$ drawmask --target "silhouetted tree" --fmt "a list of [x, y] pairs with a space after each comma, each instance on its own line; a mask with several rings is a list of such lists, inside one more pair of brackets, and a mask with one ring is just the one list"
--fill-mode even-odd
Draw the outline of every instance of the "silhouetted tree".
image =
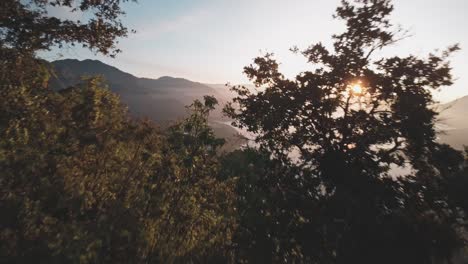
[[[465, 147], [465, 155], [464, 159], [465, 161], [463, 166], [461, 170], [457, 170], [455, 167], [451, 172], [449, 172], [447, 176], [449, 179], [448, 193], [453, 202], [459, 206], [464, 212], [466, 218], [468, 215], [468, 193], [465, 191], [468, 187], [468, 147]], [[451, 156], [441, 156], [442, 159], [446, 159]], [[457, 156], [456, 158], [458, 159], [461, 157]]]
[[290, 163], [285, 164], [281, 161], [272, 157], [268, 151], [251, 148], [241, 150], [237, 150], [222, 157], [222, 168], [220, 172], [221, 177], [235, 177], [237, 185], [236, 189], [238, 226], [233, 237], [233, 242], [235, 249], [236, 260], [241, 263], [270, 263], [283, 262], [287, 259], [278, 259], [279, 255], [288, 255], [287, 260], [295, 262], [305, 261], [300, 254], [301, 248], [299, 239], [301, 234], [296, 228], [303, 219], [296, 213], [307, 203], [315, 204], [315, 199], [304, 200], [303, 188], [294, 178], [307, 172]]
[[[327, 47], [320, 43], [313, 45], [301, 52], [312, 66], [312, 70], [302, 72], [293, 79], [289, 79], [279, 72], [278, 65], [271, 53], [255, 59], [253, 64], [245, 68], [245, 72], [258, 88], [256, 93], [245, 87], [232, 87], [239, 94], [224, 111], [235, 120], [234, 124], [256, 134], [256, 141], [261, 149], [286, 166], [292, 164], [301, 168], [301, 172], [266, 178], [260, 184], [270, 186], [264, 197], [270, 197], [275, 190], [281, 190], [283, 202], [269, 205], [279, 211], [288, 212], [289, 216], [263, 214], [263, 221], [280, 226], [288, 237], [278, 236], [272, 229], [265, 232], [275, 242], [271, 253], [273, 262], [350, 263], [431, 263], [435, 260], [450, 259], [451, 253], [462, 244], [457, 228], [461, 216], [455, 205], [449, 201], [446, 187], [446, 175], [458, 170], [459, 155], [447, 146], [441, 146], [435, 140], [434, 120], [437, 114], [430, 107], [433, 102], [431, 91], [452, 84], [448, 56], [459, 48], [455, 45], [440, 54], [429, 54], [425, 59], [414, 56], [378, 58], [376, 53], [405, 36], [403, 31], [393, 26], [388, 19], [393, 7], [390, 0], [343, 1], [334, 17], [346, 21], [345, 33], [333, 35], [333, 47]], [[408, 171], [403, 177], [391, 176], [391, 168], [402, 168]], [[443, 153], [455, 153], [445, 159]]]

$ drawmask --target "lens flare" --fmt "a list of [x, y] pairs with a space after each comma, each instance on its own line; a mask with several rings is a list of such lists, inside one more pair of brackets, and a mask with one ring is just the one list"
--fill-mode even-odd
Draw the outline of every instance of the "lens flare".
[[355, 84], [351, 86], [351, 90], [353, 94], [357, 94], [358, 95], [362, 94], [363, 90], [362, 86], [359, 84]]

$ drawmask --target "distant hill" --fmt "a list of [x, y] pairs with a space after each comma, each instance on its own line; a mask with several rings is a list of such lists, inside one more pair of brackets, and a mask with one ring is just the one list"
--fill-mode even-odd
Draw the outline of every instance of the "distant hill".
[[438, 123], [441, 128], [441, 132], [439, 136], [441, 142], [449, 144], [458, 149], [463, 149], [464, 145], [468, 146], [468, 96], [466, 96], [450, 102], [439, 106], [438, 111], [440, 112], [439, 119]]
[[[130, 113], [137, 117], [147, 117], [161, 124], [165, 124], [180, 119], [187, 115], [185, 107], [190, 104], [196, 99], [200, 99], [205, 95], [214, 95], [220, 103], [220, 107], [214, 111], [212, 118], [212, 125], [219, 136], [228, 138], [237, 133], [233, 128], [223, 124], [227, 121], [220, 111], [224, 104], [232, 99], [233, 95], [225, 84], [206, 84], [195, 82], [185, 79], [165, 76], [157, 79], [139, 78], [97, 60], [82, 60], [67, 59], [52, 62], [56, 75], [50, 82], [51, 88], [59, 90], [76, 84], [81, 81], [82, 76], [102, 75], [106, 80], [111, 90], [120, 95], [121, 99], [129, 108]], [[438, 137], [440, 142], [446, 143], [461, 150], [464, 145], [468, 145], [468, 95], [449, 103], [437, 106], [437, 110], [440, 114], [437, 126], [440, 131]], [[253, 85], [246, 85], [249, 89], [254, 90]]]
[[[139, 78], [100, 61], [96, 60], [85, 60], [81, 61], [72, 59], [53, 61], [52, 63], [56, 76], [51, 80], [50, 84], [53, 89], [63, 89], [75, 85], [80, 82], [83, 76], [89, 76], [102, 75], [108, 84], [111, 90], [119, 95], [122, 101], [129, 106], [129, 110], [132, 115], [140, 117], [147, 117], [159, 122], [166, 122], [176, 120], [184, 117], [187, 113], [185, 107], [190, 104], [196, 99], [200, 99], [205, 95], [210, 95], [214, 96], [221, 102], [227, 101], [224, 90], [220, 92], [213, 88], [204, 84], [187, 80], [182, 78], [177, 78], [165, 76], [157, 79]], [[219, 109], [213, 113], [215, 119], [223, 119]]]
[[208, 85], [181, 78], [176, 78], [167, 76], [156, 79], [144, 78], [140, 78], [120, 70], [114, 67], [97, 60], [84, 60], [67, 59], [50, 62], [56, 75], [50, 81], [50, 88], [57, 90], [63, 89], [77, 84], [81, 82], [83, 76], [94, 76], [99, 75], [103, 76], [112, 91], [119, 95], [123, 103], [127, 105], [132, 116], [140, 118], [148, 118], [155, 121], [160, 125], [164, 126], [173, 122], [181, 119], [188, 114], [185, 106], [189, 105], [196, 99], [201, 99], [205, 95], [211, 95], [216, 97], [220, 103], [219, 107], [212, 113], [210, 122], [217, 136], [225, 138], [229, 140], [231, 146], [242, 144], [237, 137], [238, 132], [230, 126], [223, 123], [227, 120], [222, 114], [221, 110], [225, 103], [229, 101], [232, 97], [228, 89], [217, 85]]

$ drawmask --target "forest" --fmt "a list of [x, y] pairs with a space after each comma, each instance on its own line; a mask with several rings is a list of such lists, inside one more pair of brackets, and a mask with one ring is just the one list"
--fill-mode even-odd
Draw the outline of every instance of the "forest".
[[[255, 87], [231, 86], [234, 98], [223, 109], [224, 116], [236, 127], [254, 134], [254, 144], [225, 151], [226, 140], [217, 136], [209, 122], [210, 116], [219, 107], [217, 98], [208, 94], [187, 105], [185, 118], [164, 127], [154, 121], [129, 115], [128, 108], [101, 76], [83, 76], [79, 84], [53, 90], [49, 85], [56, 76], [55, 67], [38, 55], [42, 51], [74, 45], [118, 59], [120, 51], [118, 39], [132, 37], [132, 30], [122, 23], [124, 0], [1, 0], [0, 9], [0, 263], [344, 263], [467, 263], [460, 259], [468, 243], [468, 148], [463, 152], [437, 141], [436, 120], [432, 91], [450, 86], [454, 81], [450, 60], [460, 48], [454, 45], [421, 57], [415, 55], [380, 57], [375, 54], [408, 36], [389, 19], [394, 8], [391, 0], [343, 0], [333, 16], [344, 25], [344, 31], [331, 36], [333, 47], [316, 42], [304, 50], [291, 49], [313, 65], [292, 79], [284, 76], [273, 53], [264, 53], [242, 70]], [[49, 8], [58, 6], [88, 14], [86, 22], [61, 19], [48, 14]], [[391, 172], [394, 167], [410, 168], [405, 175], [394, 177]]]

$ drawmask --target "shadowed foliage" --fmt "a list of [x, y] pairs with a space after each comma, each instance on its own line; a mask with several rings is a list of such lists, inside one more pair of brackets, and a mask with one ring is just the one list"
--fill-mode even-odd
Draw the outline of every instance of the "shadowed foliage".
[[[312, 65], [312, 70], [302, 72], [293, 79], [289, 79], [279, 72], [278, 63], [271, 54], [256, 58], [252, 65], [245, 67], [245, 73], [258, 88], [256, 92], [244, 87], [232, 87], [238, 95], [231, 106], [226, 107], [225, 112], [235, 120], [234, 124], [256, 134], [256, 141], [260, 148], [289, 170], [261, 172], [265, 177], [263, 181], [249, 183], [249, 188], [266, 190], [258, 193], [266, 203], [255, 208], [260, 218], [253, 234], [248, 233], [251, 223], [248, 219], [240, 223], [241, 237], [264, 237], [272, 250], [263, 251], [251, 250], [257, 245], [255, 239], [240, 245], [245, 248], [247, 260], [259, 259], [256, 253], [264, 254], [263, 259], [275, 262], [322, 263], [432, 263], [437, 260], [450, 260], [452, 253], [464, 244], [459, 231], [466, 216], [462, 209], [447, 196], [448, 177], [460, 170], [463, 159], [460, 153], [447, 146], [436, 143], [434, 124], [436, 113], [430, 107], [433, 103], [431, 90], [453, 84], [448, 58], [459, 46], [449, 47], [446, 51], [421, 58], [415, 56], [382, 58], [376, 56], [377, 52], [405, 37], [403, 30], [393, 26], [388, 18], [394, 8], [389, 0], [342, 1], [334, 17], [347, 23], [344, 33], [333, 35], [333, 46], [328, 47], [320, 43], [313, 45], [301, 52], [296, 48], [292, 51], [302, 54]], [[401, 168], [407, 171], [406, 175], [391, 175], [391, 168]], [[264, 220], [276, 227], [267, 229]], [[275, 200], [268, 202], [272, 196], [279, 197], [280, 201]], [[253, 204], [243, 205], [248, 211]], [[265, 176], [272, 173], [276, 176]]]
[[[347, 24], [344, 33], [332, 36], [333, 46], [315, 44], [301, 52], [313, 67], [290, 80], [281, 74], [273, 53], [257, 58], [244, 71], [258, 89], [232, 87], [238, 94], [224, 110], [236, 126], [249, 130], [255, 138], [255, 146], [223, 154], [224, 139], [218, 139], [207, 121], [219, 102], [213, 96], [206, 96], [189, 104], [185, 118], [163, 130], [149, 121], [132, 119], [118, 96], [110, 90], [100, 77], [77, 78], [87, 67], [66, 70], [73, 79], [62, 79], [50, 70], [50, 65], [37, 57], [37, 52], [66, 44], [80, 44], [98, 53], [113, 56], [117, 53], [116, 40], [127, 35], [127, 30], [120, 21], [122, 1], [60, 0], [5, 0], [0, 3], [0, 174], [0, 262], [9, 263], [429, 263], [450, 263], [454, 254], [466, 244], [467, 202], [467, 155], [436, 142], [434, 123], [436, 119], [431, 91], [452, 84], [449, 57], [458, 47], [422, 58], [416, 56], [379, 58], [376, 53], [405, 36], [387, 20], [393, 9], [390, 0], [343, 0], [334, 16]], [[53, 17], [48, 12], [55, 7], [84, 15], [85, 21]], [[114, 89], [131, 90], [126, 80], [137, 79], [101, 64], [110, 75], [123, 77]], [[49, 85], [54, 77], [63, 87], [52, 89]], [[186, 85], [187, 80], [177, 79], [177, 87]], [[395, 176], [395, 168], [406, 172]], [[160, 82], [174, 82], [161, 77]]]

